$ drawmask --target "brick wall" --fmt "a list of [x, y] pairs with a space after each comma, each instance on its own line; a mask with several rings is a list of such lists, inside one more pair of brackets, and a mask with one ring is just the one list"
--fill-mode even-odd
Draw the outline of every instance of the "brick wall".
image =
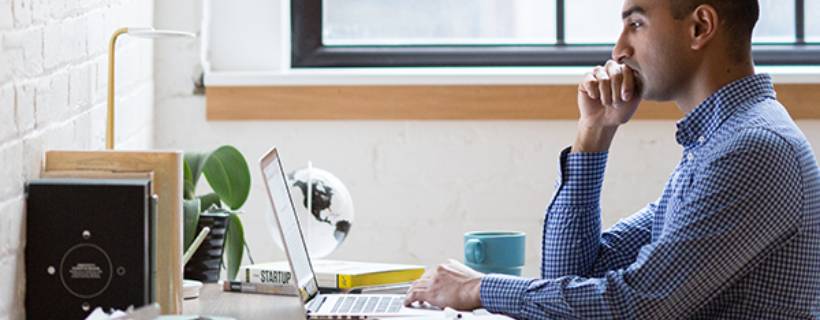
[[[107, 73], [107, 44], [109, 36], [119, 26], [150, 26], [153, 21], [153, 0], [0, 0], [0, 319], [24, 319], [24, 249], [25, 231], [24, 182], [38, 176], [44, 150], [57, 149], [104, 149]], [[117, 149], [144, 149], [153, 146], [153, 45], [150, 40], [120, 37], [117, 55]]]

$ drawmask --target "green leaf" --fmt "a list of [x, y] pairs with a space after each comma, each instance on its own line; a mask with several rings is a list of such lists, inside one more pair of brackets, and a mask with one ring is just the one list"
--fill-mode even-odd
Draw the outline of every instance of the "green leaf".
[[185, 200], [192, 200], [194, 197], [194, 189], [195, 187], [192, 182], [193, 179], [190, 167], [186, 161], [183, 161], [183, 178], [184, 183], [183, 198]]
[[238, 215], [234, 213], [230, 213], [228, 218], [229, 220], [227, 233], [225, 243], [225, 255], [227, 258], [227, 268], [228, 280], [232, 281], [235, 279], [242, 261], [244, 244], [244, 229]]
[[222, 201], [232, 210], [237, 210], [243, 205], [247, 198], [250, 190], [251, 181], [249, 168], [243, 155], [234, 147], [225, 145], [214, 151], [206, 160], [203, 168], [203, 172], [209, 184]]
[[219, 197], [216, 193], [209, 193], [204, 195], [197, 197], [201, 202], [201, 212], [208, 210], [214, 207], [217, 208], [221, 208], [221, 201]]
[[196, 236], [196, 232], [198, 224], [200, 212], [200, 199], [194, 199], [190, 200], [183, 200], [184, 222], [184, 252], [188, 248]]
[[190, 152], [186, 152], [184, 155], [184, 197], [187, 199], [193, 199], [195, 196], [195, 191], [198, 181], [202, 174], [206, 162], [210, 156], [210, 153]]

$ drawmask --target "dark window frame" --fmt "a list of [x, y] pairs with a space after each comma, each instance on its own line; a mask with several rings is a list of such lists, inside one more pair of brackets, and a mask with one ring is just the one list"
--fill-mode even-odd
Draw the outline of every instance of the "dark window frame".
[[[611, 56], [612, 45], [567, 45], [564, 41], [564, 0], [557, 0], [556, 45], [484, 46], [325, 46], [322, 42], [322, 0], [291, 0], [291, 67], [296, 68], [341, 67], [441, 67], [536, 66], [586, 66], [602, 64]], [[796, 41], [792, 44], [753, 44], [753, 57], [757, 65], [820, 65], [820, 45], [805, 43], [804, 0], [795, 0], [795, 13]]]

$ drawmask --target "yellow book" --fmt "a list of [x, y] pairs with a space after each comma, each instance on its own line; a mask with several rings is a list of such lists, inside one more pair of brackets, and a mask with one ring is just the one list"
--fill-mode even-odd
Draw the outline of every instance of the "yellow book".
[[[344, 290], [358, 288], [411, 282], [421, 277], [425, 270], [423, 266], [413, 265], [363, 262], [328, 260], [312, 260], [313, 268], [319, 287]], [[238, 274], [241, 279], [236, 280], [251, 283], [286, 284], [291, 281], [290, 270], [287, 260], [278, 262], [266, 263], [243, 266]]]

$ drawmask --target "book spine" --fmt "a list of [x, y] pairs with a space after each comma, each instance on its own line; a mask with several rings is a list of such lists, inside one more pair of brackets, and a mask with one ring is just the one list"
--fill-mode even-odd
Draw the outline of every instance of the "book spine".
[[[240, 274], [244, 276], [241, 280], [246, 283], [261, 284], [284, 285], [292, 285], [292, 276], [289, 271], [275, 270], [260, 268], [242, 268], [245, 270], [240, 270]], [[338, 289], [342, 289], [338, 285], [337, 280], [335, 276], [330, 279], [326, 279], [316, 274], [316, 279], [319, 287], [323, 288]]]
[[407, 270], [382, 272], [376, 273], [356, 275], [342, 274], [337, 274], [338, 289], [348, 289], [360, 287], [379, 286], [404, 283], [414, 281], [420, 278], [424, 274], [424, 269], [409, 269]]
[[342, 274], [338, 274], [337, 277], [337, 287], [340, 289], [349, 289], [353, 287], [353, 280], [351, 276], [349, 275]]
[[297, 295], [297, 290], [292, 286], [286, 285], [259, 284], [236, 281], [223, 281], [223, 291], [229, 292], [250, 293], [264, 294], [281, 295]]
[[290, 272], [286, 271], [251, 268], [246, 268], [244, 274], [243, 282], [248, 283], [278, 285], [282, 286], [285, 285], [291, 285], [291, 280], [292, 276]]
[[[319, 287], [325, 289], [332, 289], [347, 290], [362, 287], [387, 285], [405, 283], [416, 280], [421, 277], [424, 272], [423, 268], [411, 269], [363, 274], [353, 274], [321, 273], [315, 275]], [[252, 283], [282, 285], [287, 285], [291, 284], [292, 278], [290, 271], [277, 270], [263, 267], [243, 267], [239, 274], [244, 275], [243, 282]]]
[[149, 229], [150, 227], [149, 238], [149, 263], [150, 273], [149, 302], [153, 303], [157, 301], [158, 280], [157, 269], [157, 223], [158, 207], [159, 199], [157, 194], [151, 195], [150, 217]]

